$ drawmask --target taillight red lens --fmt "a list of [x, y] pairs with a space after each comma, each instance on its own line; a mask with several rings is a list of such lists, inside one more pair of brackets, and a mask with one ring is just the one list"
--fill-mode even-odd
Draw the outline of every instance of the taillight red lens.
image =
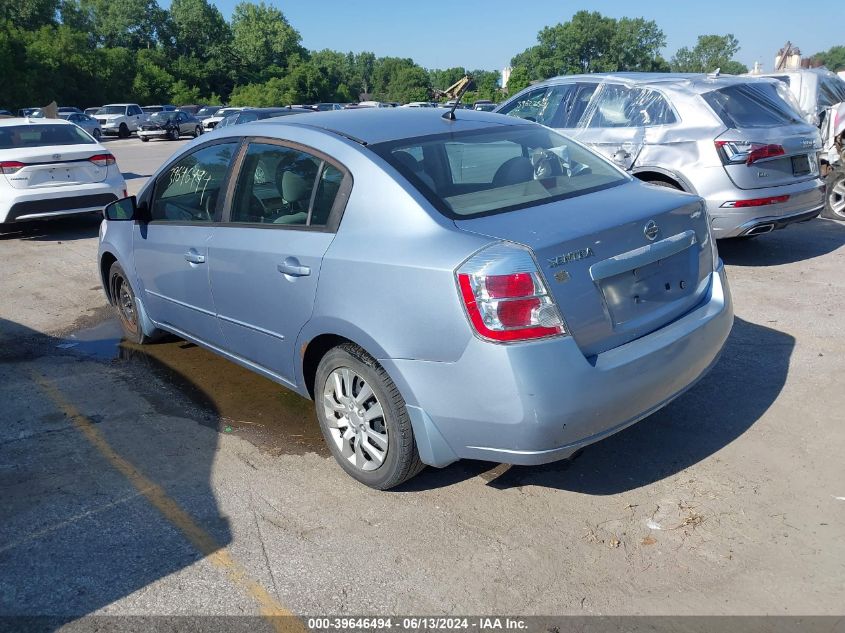
[[760, 198], [725, 202], [720, 206], [724, 208], [737, 208], [758, 207], [782, 203], [788, 201], [790, 197], [788, 194], [779, 196]]
[[533, 279], [531, 273], [515, 273], [508, 275], [491, 275], [485, 277], [487, 292], [491, 298], [508, 298], [530, 296], [535, 294], [535, 289]]
[[484, 249], [468, 260], [456, 272], [459, 291], [470, 321], [476, 332], [485, 339], [502, 342], [515, 342], [550, 337], [566, 333], [556, 305], [546, 288], [530, 252], [527, 248], [506, 243], [500, 243]]
[[89, 158], [89, 161], [101, 167], [104, 167], [115, 164], [115, 159], [113, 155], [109, 154], [98, 154], [100, 155], [95, 155]]
[[3, 174], [8, 175], [13, 174], [27, 165], [17, 161], [0, 161], [0, 170]]
[[768, 144], [760, 147], [754, 147], [749, 154], [745, 164], [750, 165], [760, 160], [785, 155], [785, 149], [780, 145], [772, 144]]

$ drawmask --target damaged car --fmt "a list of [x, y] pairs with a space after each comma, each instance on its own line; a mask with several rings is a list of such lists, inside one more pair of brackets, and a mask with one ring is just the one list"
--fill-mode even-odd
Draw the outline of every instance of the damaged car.
[[466, 110], [453, 114], [432, 108], [375, 108], [296, 115], [226, 127], [189, 143], [158, 169], [137, 195], [108, 206], [101, 226], [98, 263], [104, 289], [130, 341], [143, 344], [165, 331], [194, 342], [313, 400], [322, 434], [339, 465], [356, 480], [379, 490], [395, 487], [429, 465], [442, 467], [462, 458], [517, 464], [539, 464], [561, 460], [653, 413], [694, 385], [715, 363], [734, 323], [730, 292], [701, 197], [644, 185], [592, 151], [551, 129], [519, 119]]
[[830, 219], [845, 220], [845, 81], [834, 73], [824, 68], [814, 69], [795, 69], [753, 76], [771, 77], [785, 83], [794, 98], [796, 106], [807, 122], [817, 126], [820, 131], [823, 147], [820, 158], [822, 174], [827, 185], [824, 208], [822, 215]]
[[644, 182], [700, 195], [706, 201], [716, 238], [751, 237], [818, 216], [824, 205], [824, 183], [820, 178], [819, 155], [821, 142], [818, 129], [802, 120], [782, 96], [778, 81], [729, 76], [646, 73], [622, 73], [557, 77], [531, 86], [501, 105], [495, 112], [535, 121], [561, 131], [611, 159], [615, 163]]
[[203, 133], [203, 127], [201, 121], [189, 113], [180, 111], [161, 111], [151, 115], [149, 121], [142, 124], [139, 129], [138, 136], [142, 142], [147, 142], [151, 139], [158, 139], [177, 140], [183, 135], [190, 135], [196, 138]]

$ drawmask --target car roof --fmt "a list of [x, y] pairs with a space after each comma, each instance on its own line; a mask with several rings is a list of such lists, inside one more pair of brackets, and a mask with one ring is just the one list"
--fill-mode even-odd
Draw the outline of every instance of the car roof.
[[0, 127], [5, 127], [15, 125], [44, 125], [48, 124], [71, 125], [75, 125], [63, 119], [33, 118], [15, 117], [13, 118], [0, 119]]
[[699, 93], [707, 92], [730, 85], [749, 83], [757, 79], [752, 77], [733, 75], [717, 75], [698, 73], [658, 73], [636, 72], [617, 72], [615, 73], [601, 73], [577, 75], [562, 75], [534, 84], [538, 87], [551, 84], [575, 82], [579, 81], [596, 83], [607, 81], [642, 86], [658, 86], [671, 88], [676, 87], [681, 90]]
[[485, 129], [498, 125], [516, 126], [521, 125], [531, 125], [532, 123], [516, 117], [508, 117], [491, 113], [467, 110], [460, 110], [456, 112], [454, 121], [443, 118], [443, 111], [439, 109], [419, 108], [361, 108], [363, 109], [316, 112], [305, 113], [276, 120], [267, 120], [255, 124], [266, 125], [294, 125], [325, 130], [367, 144], [371, 144], [435, 134]]

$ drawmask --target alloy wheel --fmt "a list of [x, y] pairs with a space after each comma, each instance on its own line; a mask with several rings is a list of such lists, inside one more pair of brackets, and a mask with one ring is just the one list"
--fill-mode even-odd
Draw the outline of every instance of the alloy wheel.
[[371, 387], [359, 374], [347, 367], [340, 367], [332, 372], [326, 381], [323, 394], [323, 403], [327, 423], [331, 437], [343, 458], [358, 469], [365, 471], [377, 470], [384, 462], [389, 446], [389, 439], [382, 406]]
[[115, 281], [117, 288], [116, 296], [117, 298], [116, 305], [121, 317], [127, 325], [133, 331], [137, 329], [137, 314], [135, 308], [134, 298], [130, 288], [125, 279], [118, 277]]
[[829, 205], [834, 214], [845, 219], [845, 179], [839, 179], [828, 192]]

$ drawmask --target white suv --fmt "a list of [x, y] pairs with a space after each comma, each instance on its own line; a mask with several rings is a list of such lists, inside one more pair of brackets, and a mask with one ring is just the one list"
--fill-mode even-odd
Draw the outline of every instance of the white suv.
[[122, 138], [127, 138], [133, 132], [137, 131], [141, 123], [148, 119], [138, 104], [110, 104], [102, 107], [96, 112], [94, 116], [100, 124], [103, 135], [116, 135]]

